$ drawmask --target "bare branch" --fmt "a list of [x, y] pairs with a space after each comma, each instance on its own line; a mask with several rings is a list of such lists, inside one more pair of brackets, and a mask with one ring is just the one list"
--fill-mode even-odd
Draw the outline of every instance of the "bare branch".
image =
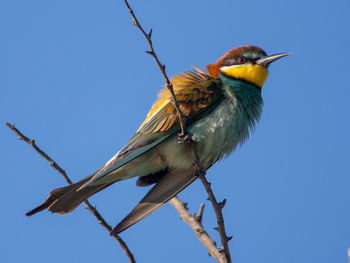
[[36, 152], [38, 152], [40, 156], [47, 160], [53, 168], [57, 170], [64, 178], [68, 184], [72, 184], [72, 182], [64, 170], [43, 151], [36, 145], [35, 140], [30, 139], [23, 134], [16, 128], [14, 124], [6, 123], [7, 126], [17, 135], [19, 140], [23, 140], [34, 148]]
[[143, 28], [140, 24], [134, 13], [127, 0], [125, 0], [125, 3], [127, 7], [129, 12], [133, 18], [132, 23], [137, 27], [138, 27], [146, 39], [149, 45], [150, 51], [145, 51], [149, 54], [154, 58], [165, 80], [166, 84], [166, 86], [169, 90], [172, 96], [174, 104], [175, 107], [179, 116], [180, 124], [181, 128], [181, 132], [184, 137], [185, 133], [185, 119], [180, 109], [178, 101], [176, 99], [174, 92], [173, 87], [166, 73], [165, 66], [165, 65], [161, 63], [156, 54], [154, 50], [151, 38], [152, 34], [152, 28], [148, 34], [147, 34]]
[[[19, 140], [23, 140], [34, 148], [37, 153], [49, 162], [51, 166], [59, 172], [64, 178], [68, 184], [73, 184], [69, 177], [67, 175], [65, 171], [50, 157], [40, 148], [36, 145], [35, 140], [30, 139], [27, 137], [16, 128], [14, 124], [6, 123], [7, 126], [17, 135]], [[112, 228], [105, 220], [95, 207], [91, 205], [91, 203], [86, 199], [84, 202], [88, 210], [95, 216], [99, 223], [101, 225], [110, 233], [112, 233]], [[134, 263], [136, 262], [133, 255], [126, 244], [120, 236], [113, 234], [113, 238], [118, 242], [129, 259], [130, 263]]]
[[196, 142], [192, 141], [192, 136], [186, 132], [186, 122], [183, 114], [180, 108], [171, 83], [166, 73], [165, 69], [165, 65], [160, 62], [153, 47], [153, 44], [151, 39], [152, 29], [148, 35], [140, 24], [133, 10], [130, 6], [127, 0], [124, 0], [129, 12], [133, 19], [133, 23], [142, 33], [146, 39], [149, 45], [150, 51], [145, 51], [149, 54], [152, 55], [156, 62], [166, 82], [166, 86], [169, 90], [171, 94], [173, 102], [178, 114], [180, 123], [181, 131], [178, 137], [179, 142], [184, 143], [188, 146], [193, 156], [194, 160], [194, 173], [199, 176], [205, 188], [208, 193], [209, 199], [212, 204], [217, 217], [218, 229], [220, 236], [226, 263], [227, 262], [231, 262], [231, 257], [230, 252], [228, 246], [228, 241], [232, 238], [228, 238], [226, 234], [224, 222], [222, 214], [222, 208], [218, 203], [211, 188], [210, 184], [205, 177], [206, 171], [201, 165], [199, 156], [197, 151]]
[[218, 230], [223, 248], [223, 253], [224, 253], [227, 260], [227, 262], [231, 262], [231, 257], [228, 245], [228, 242], [233, 238], [231, 237], [227, 237], [224, 223], [224, 219], [222, 213], [223, 204], [221, 207], [220, 205], [217, 201], [215, 196], [211, 188], [211, 185], [207, 180], [205, 176], [201, 176], [200, 178], [208, 194], [210, 200], [213, 206], [217, 219], [218, 226]]
[[[210, 256], [214, 257], [220, 263], [228, 262], [224, 259], [224, 255], [220, 252], [216, 246], [215, 242], [213, 241], [205, 230], [201, 223], [196, 217], [191, 215], [188, 211], [183, 202], [182, 202], [176, 197], [174, 197], [169, 201], [176, 210], [180, 216], [180, 218], [190, 226], [201, 242], [207, 249]], [[200, 210], [199, 214], [203, 212], [204, 204], [202, 204]]]

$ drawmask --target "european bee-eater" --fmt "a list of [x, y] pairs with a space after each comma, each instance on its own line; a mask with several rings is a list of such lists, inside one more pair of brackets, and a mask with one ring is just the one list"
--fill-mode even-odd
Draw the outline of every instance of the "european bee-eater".
[[[262, 111], [263, 101], [261, 95], [261, 90], [267, 76], [270, 63], [289, 54], [284, 53], [268, 56], [260, 47], [247, 45], [235, 48], [229, 51], [214, 64], [207, 65], [207, 74], [197, 68], [174, 77], [171, 80], [180, 108], [186, 118], [187, 130], [197, 144], [197, 149], [202, 167], [207, 170], [216, 162], [231, 153], [239, 145], [243, 143], [260, 117]], [[193, 157], [186, 145], [178, 143], [177, 135], [180, 130], [179, 120], [169, 90], [165, 88], [160, 92], [156, 101], [142, 124], [136, 133], [124, 147], [102, 167], [86, 178], [72, 185], [56, 189], [50, 192], [50, 196], [39, 206], [25, 215], [30, 216], [47, 208], [51, 212], [63, 214], [71, 212], [83, 201], [89, 197], [116, 182], [134, 177], [138, 177], [136, 184], [142, 186], [155, 185], [134, 209], [113, 229], [114, 233], [120, 233], [154, 211], [190, 184], [197, 178], [193, 169]]]

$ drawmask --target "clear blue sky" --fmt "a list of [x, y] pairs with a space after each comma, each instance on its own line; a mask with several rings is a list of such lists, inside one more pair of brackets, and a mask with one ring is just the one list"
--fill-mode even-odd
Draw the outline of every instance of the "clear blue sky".
[[[148, 28], [153, 27], [153, 39], [161, 60], [166, 63], [169, 75], [176, 74], [195, 65], [201, 67], [214, 62], [229, 49], [242, 44], [257, 44], [270, 53], [293, 52], [292, 56], [282, 59], [271, 66], [270, 75], [263, 89], [265, 105], [262, 119], [255, 132], [242, 148], [209, 170], [208, 177], [219, 199], [228, 198], [224, 213], [228, 234], [233, 236], [230, 246], [234, 262], [273, 262], [296, 263], [345, 262], [350, 244], [349, 175], [350, 119], [349, 53], [350, 0], [327, 1], [305, 0], [284, 1], [260, 0], [244, 1], [135, 1], [131, 3], [144, 26]], [[130, 24], [130, 17], [122, 1], [12, 1], [0, 2], [0, 88], [0, 166], [2, 177], [0, 196], [2, 211], [0, 231], [1, 262], [128, 262], [120, 247], [82, 206], [69, 215], [61, 216], [45, 212], [31, 218], [25, 218], [24, 213], [42, 201], [51, 189], [65, 185], [64, 179], [27, 145], [18, 141], [4, 122], [13, 122], [27, 135], [32, 138], [62, 166], [73, 180], [77, 181], [106, 162], [133, 134], [143, 120], [164, 81], [152, 58], [145, 53], [146, 43], [138, 30]], [[156, 212], [121, 235], [130, 247], [138, 262], [214, 262], [188, 226], [184, 224], [168, 203]], [[147, 189], [135, 187], [135, 179], [116, 184], [91, 199], [111, 225], [115, 225], [140, 199]], [[202, 185], [196, 182], [179, 195], [181, 199], [187, 202], [192, 213], [196, 211], [202, 201], [206, 206], [203, 223], [212, 237], [219, 242], [219, 237], [214, 229], [216, 221]]]

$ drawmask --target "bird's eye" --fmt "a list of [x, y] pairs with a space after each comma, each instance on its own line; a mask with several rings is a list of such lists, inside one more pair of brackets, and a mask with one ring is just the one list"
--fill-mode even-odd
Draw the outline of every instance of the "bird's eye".
[[242, 64], [246, 62], [247, 61], [246, 57], [242, 56], [238, 56], [240, 57], [237, 57], [236, 61], [237, 59], [237, 63]]

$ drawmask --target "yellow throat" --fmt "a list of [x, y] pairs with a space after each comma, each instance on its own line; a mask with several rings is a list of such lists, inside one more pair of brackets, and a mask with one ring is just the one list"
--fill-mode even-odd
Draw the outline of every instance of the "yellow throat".
[[229, 77], [236, 79], [241, 79], [248, 82], [253, 84], [261, 88], [263, 85], [268, 75], [266, 67], [259, 65], [248, 63], [241, 65], [235, 65], [231, 66], [221, 67], [220, 70], [223, 74]]

